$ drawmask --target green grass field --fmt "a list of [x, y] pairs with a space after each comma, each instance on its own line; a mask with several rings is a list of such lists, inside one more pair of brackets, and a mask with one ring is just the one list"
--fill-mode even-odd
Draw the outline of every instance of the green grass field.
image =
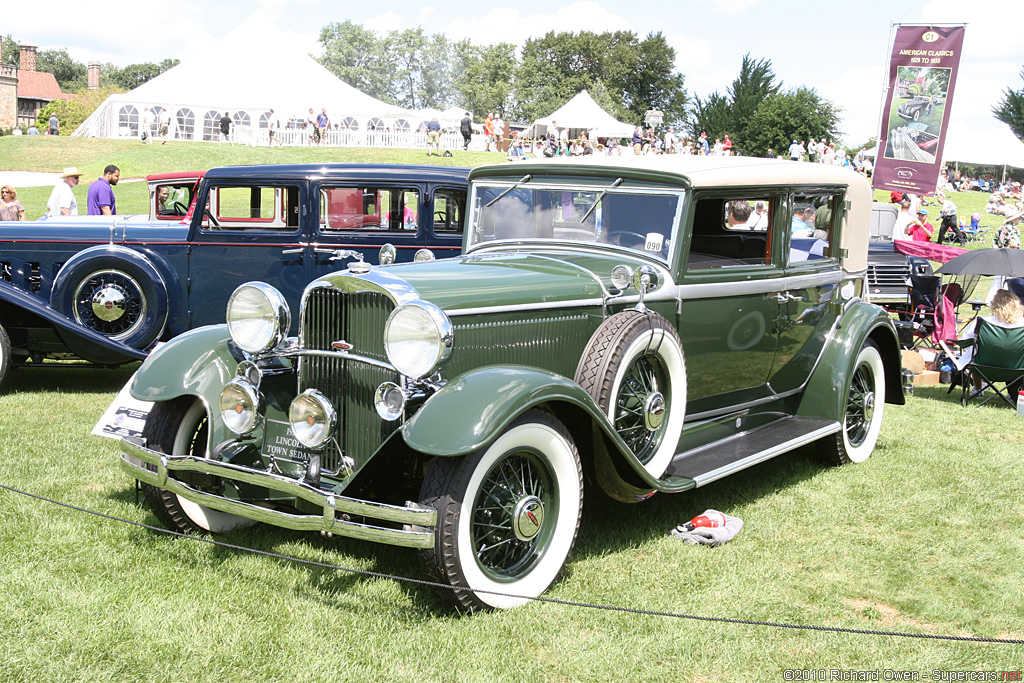
[[[494, 681], [695, 682], [800, 680], [786, 670], [856, 672], [916, 672], [922, 681], [951, 672], [1018, 671], [1024, 658], [1024, 645], [962, 642], [730, 624], [536, 602], [514, 611], [463, 616], [446, 610], [430, 587], [210, 545], [79, 512], [0, 489], [0, 683], [48, 681], [303, 681]], [[1024, 422], [1007, 406], [964, 407], [940, 386], [919, 388], [905, 406], [888, 406], [875, 456], [860, 465], [825, 469], [810, 449], [799, 450], [687, 494], [657, 496], [636, 506], [611, 503], [588, 491], [577, 549], [564, 578], [547, 594], [554, 599], [700, 616], [918, 634], [1024, 640], [1024, 533]], [[100, 370], [50, 365], [17, 370], [0, 402], [0, 484], [139, 523], [159, 526], [150, 511], [136, 504], [133, 483], [116, 467], [117, 444], [88, 432], [134, 369]], [[97, 174], [105, 163], [119, 163], [131, 175], [265, 161], [269, 150], [192, 145], [154, 146], [95, 140], [30, 140], [49, 145], [53, 160], [18, 138], [0, 138], [0, 166], [51, 171], [70, 164]], [[229, 543], [318, 563], [422, 579], [414, 552], [258, 526], [221, 537]], [[716, 549], [687, 546], [669, 536], [668, 530], [710, 507], [744, 518], [745, 528], [733, 542]], [[289, 161], [301, 161], [301, 151], [318, 159], [420, 162], [420, 153], [285, 149]], [[481, 153], [453, 159], [468, 166], [500, 157]]]

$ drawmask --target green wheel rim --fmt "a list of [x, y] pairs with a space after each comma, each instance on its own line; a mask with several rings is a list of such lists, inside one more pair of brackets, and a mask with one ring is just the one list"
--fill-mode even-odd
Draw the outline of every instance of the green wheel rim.
[[516, 449], [502, 456], [485, 475], [473, 505], [471, 537], [474, 555], [479, 566], [487, 576], [496, 581], [510, 582], [526, 576], [538, 563], [551, 543], [558, 513], [556, 480], [550, 466], [541, 454], [531, 449]]

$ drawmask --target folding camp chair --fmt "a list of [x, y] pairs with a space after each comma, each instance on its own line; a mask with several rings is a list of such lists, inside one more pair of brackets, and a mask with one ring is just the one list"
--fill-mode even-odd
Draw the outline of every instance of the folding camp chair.
[[[964, 368], [964, 374], [961, 400], [964, 407], [975, 394], [972, 390], [972, 379], [978, 379], [982, 385], [982, 389], [991, 389], [994, 393], [980, 401], [980, 406], [999, 395], [1012, 407], [1016, 406], [1016, 396], [1010, 397], [1006, 390], [1011, 385], [1024, 382], [1024, 327], [1010, 329], [991, 324], [982, 317], [977, 320], [974, 338], [957, 342], [963, 349], [974, 345], [974, 353], [970, 361]], [[1004, 383], [1003, 390], [996, 387], [996, 383]]]

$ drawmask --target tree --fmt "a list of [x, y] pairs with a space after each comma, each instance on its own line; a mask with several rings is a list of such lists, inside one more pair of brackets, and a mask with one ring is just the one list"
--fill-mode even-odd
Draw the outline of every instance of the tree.
[[728, 98], [715, 91], [705, 100], [695, 98], [689, 126], [690, 137], [696, 141], [701, 133], [706, 133], [710, 144], [716, 139], [723, 139], [726, 133], [730, 134], [733, 129], [733, 119], [731, 103]]
[[12, 36], [9, 34], [2, 38], [2, 54], [0, 54], [0, 63], [4, 64], [19, 65], [20, 59], [20, 51], [17, 42], [13, 40]]
[[45, 50], [37, 52], [36, 67], [37, 71], [53, 73], [62, 91], [68, 93], [72, 93], [87, 88], [87, 67], [80, 62], [74, 60], [69, 54], [66, 48], [58, 50]]
[[396, 67], [392, 75], [389, 91], [389, 101], [411, 109], [421, 109], [426, 107], [447, 108], [453, 100], [448, 87], [451, 77], [453, 59], [447, 39], [442, 35], [425, 36], [422, 28], [390, 32], [385, 39], [386, 51], [394, 61]]
[[787, 149], [793, 139], [805, 141], [809, 138], [835, 140], [839, 135], [839, 110], [834, 104], [818, 95], [815, 90], [802, 86], [769, 97], [760, 105], [751, 119], [748, 129], [748, 142], [743, 154], [763, 156], [770, 147], [778, 153]]
[[480, 121], [493, 111], [506, 119], [521, 117], [514, 94], [516, 74], [519, 66], [515, 55], [516, 49], [514, 45], [506, 43], [475, 48], [467, 39], [454, 45], [453, 88], [456, 94], [455, 102], [475, 114]]
[[621, 31], [598, 34], [584, 31], [577, 34], [548, 32], [543, 38], [527, 40], [516, 82], [517, 98], [522, 104], [524, 118], [528, 120], [549, 114], [583, 90], [603, 90], [605, 101], [601, 103], [612, 116], [631, 123], [640, 123], [648, 108], [664, 111], [666, 125], [679, 125], [685, 118], [686, 94], [683, 75], [673, 72], [675, 52], [660, 33], [650, 35], [641, 42], [633, 32]]
[[134, 89], [178, 64], [180, 60], [176, 59], [165, 59], [158, 64], [148, 63], [131, 64], [121, 68], [108, 64], [101, 68], [101, 84], [110, 84], [127, 91]]
[[770, 60], [764, 59], [754, 61], [748, 53], [743, 56], [740, 72], [727, 90], [727, 96], [722, 96], [716, 91], [705, 100], [695, 99], [693, 109], [694, 118], [690, 127], [691, 134], [695, 137], [701, 132], [707, 132], [709, 140], [722, 139], [728, 133], [736, 151], [748, 154], [749, 128], [755, 113], [767, 99], [777, 94], [781, 87], [781, 82], [777, 82]]
[[[1004, 92], [1004, 97], [992, 110], [997, 119], [1007, 124], [1019, 139], [1024, 140], [1024, 89], [1017, 91], [1007, 88]], [[1024, 67], [1019, 74], [1024, 80]]]
[[120, 88], [108, 86], [95, 91], [82, 90], [73, 98], [69, 100], [56, 99], [49, 102], [38, 114], [36, 128], [42, 133], [47, 127], [48, 120], [51, 114], [56, 114], [60, 122], [62, 134], [70, 134], [107, 99], [108, 95], [123, 92]]
[[322, 28], [319, 41], [324, 46], [324, 54], [318, 60], [322, 65], [345, 82], [370, 96], [394, 104], [392, 84], [393, 76], [397, 69], [397, 63], [388, 52], [389, 41], [377, 38], [374, 32], [346, 20], [342, 23], [333, 22]]
[[740, 73], [727, 91], [730, 101], [732, 119], [730, 137], [735, 146], [742, 149], [747, 141], [747, 129], [754, 114], [764, 101], [779, 92], [782, 84], [776, 81], [770, 60], [766, 59], [754, 61], [748, 53], [743, 56]]

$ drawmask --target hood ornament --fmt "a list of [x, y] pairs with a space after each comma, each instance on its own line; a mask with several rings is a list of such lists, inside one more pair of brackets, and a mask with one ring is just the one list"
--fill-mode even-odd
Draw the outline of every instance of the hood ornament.
[[349, 343], [343, 340], [332, 341], [331, 346], [336, 349], [347, 352], [353, 349], [354, 345]]

